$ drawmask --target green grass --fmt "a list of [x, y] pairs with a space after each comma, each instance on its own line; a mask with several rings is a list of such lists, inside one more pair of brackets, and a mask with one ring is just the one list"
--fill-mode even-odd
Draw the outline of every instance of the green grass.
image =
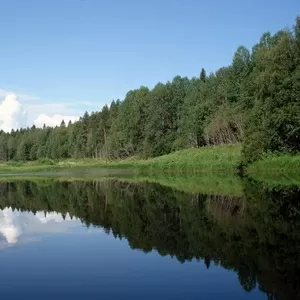
[[[230, 174], [227, 175], [223, 174], [219, 174], [215, 173], [209, 174], [201, 173], [203, 174], [193, 174], [188, 176], [180, 175], [159, 174], [155, 175], [155, 174], [144, 176], [136, 176], [129, 178], [134, 182], [151, 182], [170, 187], [174, 189], [190, 193], [196, 193], [214, 195], [220, 195], [243, 196], [243, 191], [242, 180], [237, 176]], [[128, 182], [129, 177], [119, 178], [121, 180], [127, 180]]]
[[241, 147], [238, 145], [227, 145], [225, 146], [205, 147], [198, 149], [190, 149], [174, 152], [170, 154], [145, 160], [134, 158], [123, 160], [118, 160], [108, 161], [92, 159], [68, 160], [56, 162], [50, 160], [31, 162], [11, 162], [0, 164], [0, 173], [14, 173], [18, 174], [30, 172], [37, 172], [63, 169], [90, 168], [96, 167], [106, 169], [117, 169], [122, 170], [127, 169], [140, 172], [146, 171], [157, 172], [177, 172], [184, 173], [207, 172], [217, 172], [236, 173], [236, 167], [240, 160], [240, 153]]
[[[182, 184], [181, 180], [173, 179], [163, 179], [168, 175], [176, 174], [176, 176], [181, 174], [190, 175], [197, 174], [197, 178], [204, 174], [203, 178], [214, 177], [215, 174], [236, 174], [238, 165], [241, 159], [241, 145], [223, 145], [225, 146], [204, 147], [197, 149], [190, 149], [178, 151], [162, 156], [145, 160], [136, 158], [131, 158], [123, 160], [106, 160], [87, 159], [56, 161], [45, 159], [33, 162], [9, 162], [0, 164], [0, 176], [11, 175], [22, 175], [27, 174], [43, 176], [50, 172], [54, 176], [61, 174], [73, 176], [75, 173], [85, 177], [93, 177], [131, 174], [147, 176], [151, 176], [152, 180], [159, 177], [160, 182], [167, 180], [169, 184], [178, 185]], [[246, 171], [246, 175], [256, 180], [274, 184], [291, 185], [300, 185], [300, 155], [277, 154], [268, 154], [258, 161], [249, 166]], [[209, 184], [208, 179], [206, 184]]]
[[139, 174], [129, 173], [117, 174], [113, 172], [103, 173], [104, 172], [97, 173], [95, 169], [94, 172], [83, 174], [81, 172], [67, 173], [63, 172], [43, 173], [30, 175], [10, 176], [0, 176], [0, 182], [8, 182], [29, 180], [39, 185], [47, 185], [57, 181], [94, 181], [115, 180], [132, 183], [156, 183], [180, 191], [190, 193], [195, 193], [215, 195], [222, 195], [243, 196], [242, 180], [239, 177], [232, 174], [227, 175], [223, 174], [204, 174], [206, 173], [188, 175], [180, 174]]
[[170, 154], [143, 161], [141, 161], [140, 166], [141, 169], [152, 170], [160, 170], [171, 171], [175, 170], [179, 172], [219, 172], [234, 173], [236, 172], [236, 168], [240, 160], [241, 147], [238, 145], [228, 145], [224, 146], [206, 147], [198, 149], [197, 148], [178, 151]]
[[282, 154], [269, 154], [264, 156], [261, 160], [257, 161], [250, 165], [247, 169], [247, 175], [252, 178], [259, 181], [268, 183], [274, 185], [295, 185], [300, 186], [300, 155]]

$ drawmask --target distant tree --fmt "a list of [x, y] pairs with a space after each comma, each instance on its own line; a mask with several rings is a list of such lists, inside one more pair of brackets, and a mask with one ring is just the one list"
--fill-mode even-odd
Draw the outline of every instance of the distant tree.
[[206, 72], [204, 68], [201, 69], [200, 77], [200, 81], [205, 82], [206, 80]]

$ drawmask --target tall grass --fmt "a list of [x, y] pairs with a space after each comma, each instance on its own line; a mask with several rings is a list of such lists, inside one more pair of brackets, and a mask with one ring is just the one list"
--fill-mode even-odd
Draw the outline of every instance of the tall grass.
[[[87, 176], [95, 176], [108, 174], [108, 169], [110, 173], [114, 170], [114, 174], [119, 174], [124, 172], [128, 172], [142, 174], [170, 174], [174, 173], [179, 174], [198, 174], [203, 173], [212, 174], [216, 173], [231, 174], [237, 173], [239, 163], [241, 160], [241, 145], [231, 145], [217, 146], [188, 149], [174, 152], [170, 154], [148, 159], [131, 158], [122, 160], [107, 160], [87, 159], [56, 161], [48, 159], [44, 159], [32, 162], [9, 162], [0, 164], [0, 174], [6, 174], [8, 175], [17, 174], [58, 171], [67, 173], [76, 171], [78, 173], [88, 173]], [[267, 154], [260, 160], [248, 166], [246, 173], [249, 176], [260, 181], [270, 180], [274, 182], [281, 181], [300, 183], [300, 155], [280, 154]]]
[[256, 180], [272, 184], [283, 185], [300, 185], [300, 155], [284, 154], [267, 154], [260, 160], [255, 162], [248, 167], [247, 171], [247, 175]]
[[192, 173], [197, 172], [219, 172], [234, 173], [236, 172], [236, 168], [240, 160], [240, 153], [241, 147], [238, 145], [227, 145], [225, 146], [204, 147], [197, 149], [190, 149], [174, 152], [170, 154], [145, 160], [134, 158], [119, 160], [108, 161], [92, 159], [68, 160], [57, 162], [51, 160], [47, 160], [31, 162], [21, 162], [11, 163], [11, 162], [0, 164], [0, 173], [22, 173], [40, 171], [46, 171], [59, 169], [82, 168], [91, 168], [95, 167], [99, 168], [116, 169], [128, 169], [139, 172], [148, 171]]
[[180, 172], [226, 172], [235, 173], [238, 164], [240, 160], [241, 147], [238, 145], [228, 145], [224, 146], [204, 147], [198, 149], [196, 148], [179, 151], [166, 155], [140, 162], [139, 167], [140, 169], [153, 170], [160, 170], [171, 171], [175, 170]]

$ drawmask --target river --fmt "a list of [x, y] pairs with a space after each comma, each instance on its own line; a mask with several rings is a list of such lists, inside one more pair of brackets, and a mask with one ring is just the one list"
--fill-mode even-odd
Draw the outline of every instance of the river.
[[296, 187], [272, 187], [249, 180], [242, 180], [241, 193], [235, 194], [222, 193], [220, 189], [206, 193], [188, 192], [156, 183], [112, 179], [92, 180], [49, 180], [9, 180], [0, 182], [0, 275], [1, 295], [6, 299], [167, 299], [300, 299], [300, 190]]

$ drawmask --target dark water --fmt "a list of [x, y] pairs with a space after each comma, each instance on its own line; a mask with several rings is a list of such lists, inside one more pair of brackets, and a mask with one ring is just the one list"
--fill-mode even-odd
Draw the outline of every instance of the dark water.
[[158, 184], [142, 183], [136, 184], [107, 180], [100, 182], [51, 182], [35, 183], [27, 181], [20, 182], [0, 183], [0, 278], [1, 296], [5, 299], [284, 299], [300, 299], [300, 191], [296, 188], [269, 188], [254, 182], [243, 181], [243, 195], [208, 195], [180, 192]]

